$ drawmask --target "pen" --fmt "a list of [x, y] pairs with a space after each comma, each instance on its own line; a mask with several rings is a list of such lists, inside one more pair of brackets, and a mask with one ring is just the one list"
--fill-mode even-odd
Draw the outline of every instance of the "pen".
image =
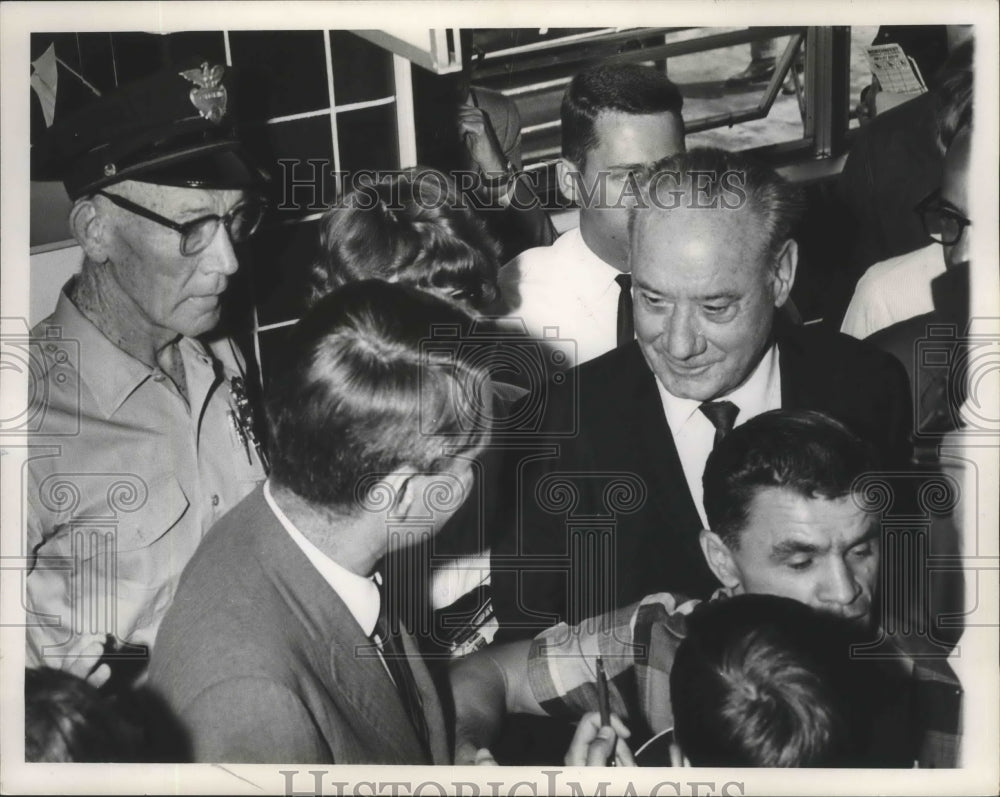
[[[601, 727], [610, 726], [610, 704], [607, 677], [602, 658], [598, 657], [596, 661], [598, 697]], [[613, 749], [607, 760], [607, 766], [616, 766], [616, 757]]]

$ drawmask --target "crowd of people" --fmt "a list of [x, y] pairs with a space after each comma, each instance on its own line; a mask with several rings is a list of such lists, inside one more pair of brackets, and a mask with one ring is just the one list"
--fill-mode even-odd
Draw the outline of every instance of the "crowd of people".
[[[579, 226], [556, 238], [538, 206], [519, 219], [520, 163], [495, 97], [464, 84], [457, 129], [512, 237], [498, 241], [495, 220], [443, 172], [423, 168], [354, 189], [324, 214], [309, 285], [310, 307], [290, 332], [259, 403], [240, 348], [220, 325], [220, 300], [266, 212], [267, 177], [243, 148], [227, 103], [230, 75], [200, 63], [201, 81], [174, 67], [123, 88], [53, 126], [34, 155], [60, 176], [73, 202], [68, 224], [86, 259], [35, 332], [49, 365], [69, 377], [53, 381], [28, 470], [26, 752], [28, 760], [443, 764], [525, 764], [503, 739], [524, 715], [552, 718], [554, 755], [576, 765], [958, 767], [962, 688], [944, 657], [912, 649], [881, 598], [903, 576], [881, 557], [884, 507], [866, 489], [873, 478], [913, 502], [914, 433], [954, 429], [959, 384], [928, 390], [910, 351], [927, 324], [967, 317], [972, 42], [957, 45], [925, 100], [944, 170], [912, 214], [925, 231], [917, 252], [873, 264], [861, 280], [839, 333], [786, 312], [800, 260], [794, 234], [804, 195], [771, 168], [742, 153], [685, 146], [682, 95], [661, 70], [632, 64], [597, 65], [573, 77], [563, 99], [558, 186], [579, 208]], [[879, 157], [875, 117], [855, 158]]]

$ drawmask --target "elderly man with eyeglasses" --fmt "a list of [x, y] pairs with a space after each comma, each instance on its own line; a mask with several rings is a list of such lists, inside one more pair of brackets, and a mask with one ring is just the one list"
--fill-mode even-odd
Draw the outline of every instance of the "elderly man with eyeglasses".
[[220, 319], [222, 295], [239, 266], [234, 247], [255, 233], [267, 207], [258, 193], [266, 178], [241, 149], [233, 124], [230, 76], [224, 67], [200, 62], [163, 71], [98, 98], [93, 104], [55, 123], [33, 153], [34, 173], [62, 180], [73, 203], [68, 224], [85, 257], [80, 271], [63, 289], [54, 312], [32, 331], [33, 390], [39, 422], [32, 436], [27, 489], [27, 665], [63, 668], [99, 684], [110, 678], [127, 683], [143, 671], [160, 622], [172, 600], [182, 570], [209, 528], [265, 478], [264, 464], [245, 396], [244, 360], [231, 338], [212, 334]]

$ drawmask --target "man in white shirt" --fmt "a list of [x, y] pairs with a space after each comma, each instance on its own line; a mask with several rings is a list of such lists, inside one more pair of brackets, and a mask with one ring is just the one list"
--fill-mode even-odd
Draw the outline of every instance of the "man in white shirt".
[[599, 66], [578, 74], [570, 84], [562, 101], [562, 158], [556, 166], [561, 191], [580, 207], [580, 226], [564, 234], [551, 246], [528, 249], [500, 270], [500, 283], [506, 306], [512, 316], [522, 318], [529, 333], [541, 339], [554, 337], [575, 342], [576, 364], [583, 363], [631, 340], [628, 252], [628, 209], [636, 196], [636, 181], [659, 159], [684, 150], [683, 99], [677, 88], [664, 74], [648, 67], [630, 64]]
[[161, 693], [190, 736], [193, 760], [259, 763], [422, 764], [451, 762], [443, 716], [431, 678], [407, 629], [394, 617], [392, 595], [380, 595], [385, 555], [436, 533], [464, 500], [472, 483], [473, 463], [489, 439], [487, 374], [454, 339], [440, 340], [434, 329], [467, 325], [471, 320], [453, 305], [415, 288], [373, 280], [347, 284], [318, 302], [291, 333], [282, 372], [273, 379], [267, 397], [272, 459], [271, 477], [216, 525], [185, 571], [174, 602], [161, 627], [151, 666], [150, 685]]
[[640, 195], [630, 223], [636, 341], [578, 367], [566, 390], [547, 395], [546, 439], [553, 453], [518, 463], [518, 515], [509, 522], [515, 532], [493, 548], [493, 600], [502, 640], [526, 635], [560, 619], [576, 622], [663, 590], [706, 599], [718, 585], [698, 549], [698, 532], [706, 526], [700, 480], [710, 451], [729, 430], [757, 415], [776, 408], [821, 410], [846, 424], [875, 447], [880, 467], [901, 467], [908, 461], [911, 408], [905, 372], [894, 358], [849, 337], [813, 327], [790, 327], [774, 317], [789, 296], [797, 265], [797, 246], [790, 236], [800, 202], [798, 193], [775, 173], [737, 153], [700, 148], [657, 163]]
[[898, 322], [933, 310], [931, 283], [934, 278], [944, 273], [946, 268], [941, 246], [935, 242], [926, 246], [872, 265], [859, 280], [841, 326], [842, 332], [858, 339], [863, 339]]
[[954, 50], [932, 98], [938, 150], [944, 155], [939, 188], [922, 200], [914, 210], [913, 218], [918, 219], [929, 242], [926, 246], [871, 266], [859, 280], [842, 324], [841, 331], [862, 340], [892, 325], [935, 311], [931, 284], [949, 269], [968, 260], [963, 222], [967, 222], [968, 142], [952, 147], [961, 130], [971, 127], [973, 83], [973, 44], [970, 39]]

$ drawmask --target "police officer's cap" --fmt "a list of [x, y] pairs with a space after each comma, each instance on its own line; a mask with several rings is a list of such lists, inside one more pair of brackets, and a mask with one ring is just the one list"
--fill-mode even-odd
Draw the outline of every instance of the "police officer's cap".
[[69, 117], [56, 121], [33, 151], [34, 179], [60, 179], [73, 200], [104, 187], [127, 179], [162, 185], [216, 189], [243, 189], [261, 186], [267, 177], [244, 152], [236, 136], [230, 70], [224, 66], [199, 61], [164, 70], [106, 94]]

